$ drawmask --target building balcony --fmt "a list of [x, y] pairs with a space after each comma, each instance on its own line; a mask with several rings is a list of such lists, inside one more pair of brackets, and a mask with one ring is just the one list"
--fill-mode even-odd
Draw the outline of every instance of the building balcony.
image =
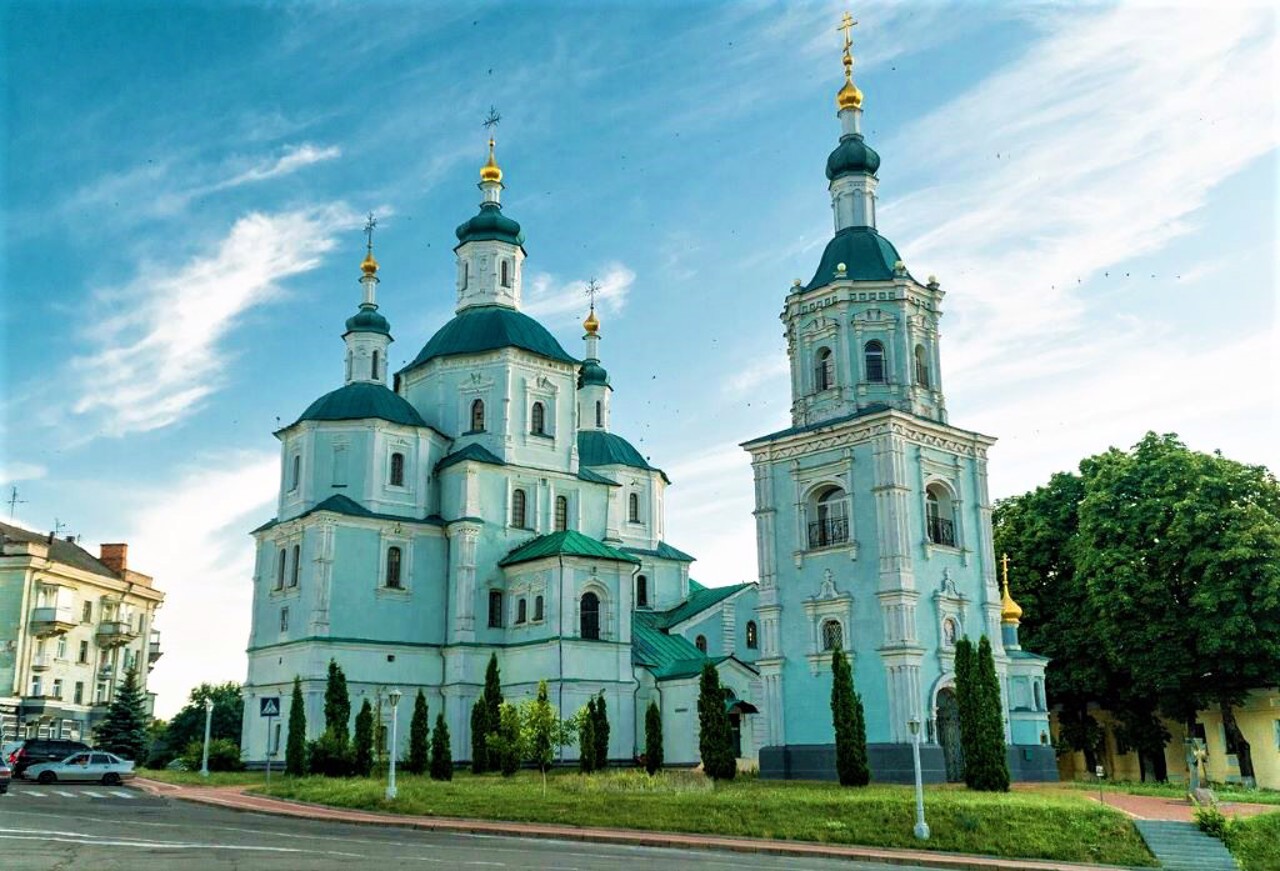
[[98, 627], [95, 635], [98, 646], [105, 648], [113, 648], [122, 646], [136, 639], [137, 633], [129, 622], [114, 620], [103, 620]]
[[849, 541], [848, 521], [846, 517], [835, 517], [808, 523], [808, 541], [810, 549], [815, 549], [845, 544]]
[[37, 654], [31, 658], [31, 670], [34, 672], [42, 672], [48, 670], [52, 664], [52, 658], [43, 654]]
[[160, 633], [157, 631], [152, 631], [149, 638], [148, 653], [148, 664], [153, 665], [163, 654], [160, 644]]
[[32, 608], [30, 623], [31, 632], [38, 638], [44, 638], [62, 634], [74, 628], [77, 624], [72, 609], [68, 607], [47, 606]]
[[938, 516], [929, 516], [927, 520], [928, 530], [928, 536], [931, 543], [955, 548], [956, 542], [954, 525], [952, 520]]

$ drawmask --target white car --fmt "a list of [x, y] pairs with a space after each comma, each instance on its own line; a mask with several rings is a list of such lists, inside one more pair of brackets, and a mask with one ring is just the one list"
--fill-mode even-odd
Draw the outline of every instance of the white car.
[[124, 780], [134, 777], [134, 763], [104, 751], [88, 751], [74, 754], [61, 761], [33, 765], [26, 769], [23, 776], [43, 784], [67, 781], [87, 781], [100, 782], [105, 785], [118, 785]]

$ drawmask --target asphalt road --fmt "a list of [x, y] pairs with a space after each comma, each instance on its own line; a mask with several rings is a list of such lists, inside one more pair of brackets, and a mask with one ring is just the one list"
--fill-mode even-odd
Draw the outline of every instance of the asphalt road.
[[904, 871], [904, 866], [703, 851], [689, 851], [418, 831], [386, 827], [358, 826], [246, 813], [152, 796], [134, 789], [59, 784], [49, 787], [15, 781], [8, 795], [0, 796], [0, 866], [7, 871], [202, 871], [208, 869], [247, 871], [350, 871], [354, 865], [384, 869], [538, 869], [542, 871], [601, 871], [659, 868], [699, 871], [749, 871], [756, 868], [795, 871]]

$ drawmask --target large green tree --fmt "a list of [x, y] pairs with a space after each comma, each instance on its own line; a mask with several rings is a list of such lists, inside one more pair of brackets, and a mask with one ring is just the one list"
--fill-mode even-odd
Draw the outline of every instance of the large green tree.
[[655, 700], [651, 700], [646, 712], [645, 725], [645, 767], [648, 774], [653, 775], [663, 768], [664, 760], [663, 734], [661, 713]]
[[453, 766], [451, 754], [449, 730], [445, 721], [443, 712], [439, 712], [436, 721], [431, 740], [430, 778], [434, 780], [445, 781], [453, 780]]
[[602, 691], [597, 698], [594, 711], [595, 719], [593, 734], [595, 759], [594, 766], [596, 770], [602, 770], [608, 767], [608, 759], [610, 728], [605, 697]]
[[374, 748], [373, 744], [374, 718], [371, 703], [365, 698], [360, 710], [355, 719], [355, 724], [353, 740], [353, 769], [356, 776], [367, 777], [372, 773]]
[[210, 717], [210, 741], [224, 739], [239, 744], [243, 725], [243, 702], [240, 684], [232, 681], [219, 684], [203, 683], [191, 690], [187, 704], [171, 719], [152, 746], [151, 760], [159, 761], [160, 768], [194, 741], [203, 742], [206, 712], [205, 699], [213, 700], [213, 707]]
[[336, 745], [344, 745], [349, 741], [350, 735], [351, 706], [344, 672], [334, 658], [329, 663], [324, 703], [325, 730], [333, 736]]
[[976, 652], [972, 643], [967, 637], [961, 637], [956, 641], [954, 667], [955, 675], [954, 686], [960, 730], [961, 754], [964, 760], [965, 784], [972, 787], [973, 760], [977, 757], [977, 745], [981, 726], [979, 692], [977, 682]]
[[149, 720], [146, 710], [145, 698], [138, 684], [136, 668], [127, 670], [123, 681], [117, 686], [105, 718], [95, 731], [96, 746], [132, 761], [140, 761], [145, 759], [149, 744]]
[[423, 691], [419, 689], [416, 695], [410, 725], [408, 757], [404, 766], [406, 771], [416, 774], [425, 773], [428, 766], [430, 725], [428, 705]]
[[967, 781], [972, 788], [985, 791], [1007, 791], [1010, 783], [1005, 737], [1004, 710], [999, 679], [996, 672], [992, 648], [986, 635], [982, 635], [974, 658], [977, 731], [974, 741], [974, 756], [966, 760], [966, 769], [972, 768], [972, 774], [967, 776]]
[[732, 780], [736, 773], [736, 759], [733, 751], [731, 726], [725, 704], [726, 696], [714, 664], [707, 662], [702, 666], [698, 707], [700, 733], [699, 738], [699, 747], [704, 772], [715, 780]]
[[308, 771], [305, 704], [299, 677], [295, 675], [288, 717], [285, 765], [286, 773], [295, 776], [302, 776]]
[[852, 670], [848, 661], [841, 650], [837, 649], [832, 654], [832, 679], [831, 706], [835, 738], [837, 775], [840, 783], [845, 786], [865, 786], [871, 781], [867, 755], [864, 714], [860, 697], [854, 687]]

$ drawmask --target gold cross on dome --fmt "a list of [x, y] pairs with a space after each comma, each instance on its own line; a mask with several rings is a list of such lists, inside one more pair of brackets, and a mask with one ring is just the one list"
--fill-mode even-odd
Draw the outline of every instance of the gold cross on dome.
[[367, 237], [367, 247], [371, 252], [372, 248], [372, 238], [373, 232], [377, 225], [377, 220], [373, 213], [369, 211], [364, 229]]
[[843, 31], [845, 38], [845, 49], [851, 48], [852, 43], [851, 34], [852, 30], [859, 22], [853, 19], [852, 15], [847, 10], [843, 15], [841, 26], [837, 28], [838, 32]]
[[1008, 585], [1008, 571], [1009, 559], [1007, 553], [1003, 553], [1001, 559], [1001, 563], [1003, 575], [1003, 582], [1006, 589]]

